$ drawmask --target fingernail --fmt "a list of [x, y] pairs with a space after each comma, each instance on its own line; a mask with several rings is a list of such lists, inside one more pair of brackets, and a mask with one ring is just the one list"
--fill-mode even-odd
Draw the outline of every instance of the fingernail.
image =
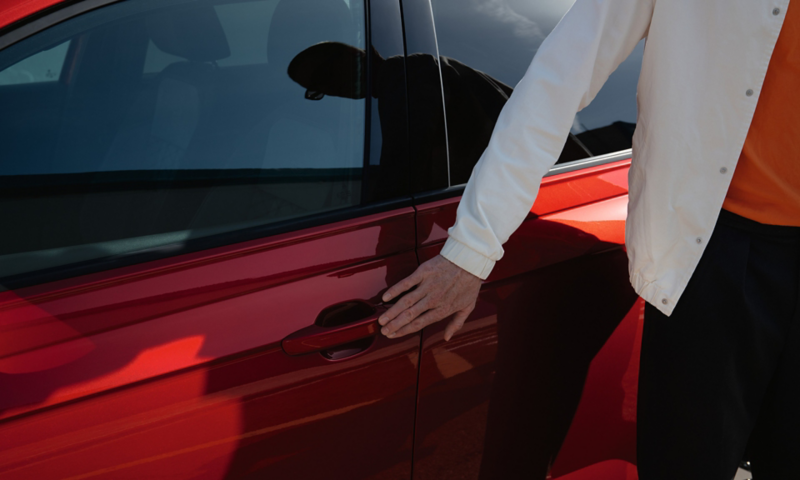
[[389, 333], [388, 329], [384, 328], [382, 330], [381, 328], [381, 333], [386, 336], [390, 335], [389, 334]]
[[393, 338], [397, 335], [394, 333], [393, 333], [389, 335], [388, 334], [388, 338]]
[[378, 321], [380, 325], [384, 326], [387, 322], [387, 318], [385, 317], [380, 317]]
[[391, 299], [391, 295], [390, 295], [387, 293], [383, 295], [382, 300], [385, 302], [389, 301]]

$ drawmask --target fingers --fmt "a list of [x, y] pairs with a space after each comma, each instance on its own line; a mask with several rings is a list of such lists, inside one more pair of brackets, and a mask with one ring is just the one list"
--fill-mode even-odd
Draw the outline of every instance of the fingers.
[[441, 320], [447, 316], [445, 311], [438, 309], [433, 309], [426, 312], [412, 321], [406, 324], [392, 335], [388, 338], [398, 338], [408, 334], [414, 333], [433, 323]]
[[417, 290], [403, 296], [398, 302], [391, 306], [378, 320], [380, 325], [385, 325], [397, 317], [404, 312], [416, 305], [421, 299], [425, 297], [425, 293], [419, 290]]
[[[383, 334], [390, 338], [394, 338], [396, 332], [413, 321], [429, 309], [427, 298], [422, 298], [421, 300], [398, 313], [394, 319], [389, 319], [381, 330]], [[379, 324], [383, 318], [383, 315], [379, 320]]]
[[[457, 312], [447, 328], [445, 337], [448, 341], [455, 332], [461, 328], [474, 307], [475, 301], [480, 289], [480, 278], [465, 274], [459, 267], [440, 257], [435, 257], [421, 265], [414, 273], [389, 289], [383, 296], [384, 302], [397, 298], [396, 304], [389, 308], [378, 320], [382, 328], [380, 332], [390, 338], [394, 338], [418, 331], [430, 324]], [[413, 287], [417, 288], [398, 299], [398, 295]]]
[[449, 341], [456, 332], [462, 328], [466, 320], [470, 314], [473, 308], [469, 308], [460, 311], [455, 314], [454, 318], [450, 321], [445, 329], [444, 336], [445, 341]]
[[418, 284], [422, 281], [424, 276], [418, 267], [412, 274], [391, 287], [386, 291], [382, 297], [382, 302], [387, 302]]

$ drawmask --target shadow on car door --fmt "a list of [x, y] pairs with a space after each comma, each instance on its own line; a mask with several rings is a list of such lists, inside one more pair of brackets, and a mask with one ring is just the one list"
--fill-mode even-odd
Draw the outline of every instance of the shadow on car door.
[[[612, 465], [600, 464], [590, 477], [615, 479], [635, 461], [636, 337], [641, 307], [627, 279], [627, 259], [623, 248], [628, 160], [547, 178], [531, 214], [505, 246], [505, 255], [484, 284], [476, 308], [462, 330], [448, 343], [443, 340], [444, 322], [424, 329], [420, 374], [414, 478], [479, 478], [512, 478], [545, 478], [550, 470], [554, 478], [609, 460], [624, 460]], [[458, 198], [426, 202], [419, 203], [418, 230], [421, 262], [439, 253], [448, 228], [454, 221]], [[573, 423], [576, 410], [581, 413]]]

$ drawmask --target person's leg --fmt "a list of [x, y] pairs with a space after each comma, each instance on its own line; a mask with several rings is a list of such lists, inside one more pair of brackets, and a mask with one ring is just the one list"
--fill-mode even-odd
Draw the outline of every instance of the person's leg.
[[730, 221], [730, 215], [723, 215], [687, 288], [671, 316], [667, 317], [650, 305], [646, 306], [639, 384], [637, 456], [640, 480], [676, 479], [731, 480], [742, 457], [768, 385], [777, 367], [789, 321], [794, 312], [794, 288], [786, 283], [785, 274], [775, 274], [774, 256], [764, 249], [755, 233], [747, 229], [748, 221]]
[[750, 440], [749, 451], [753, 469], [754, 480], [779, 480], [800, 479], [800, 231], [798, 227], [794, 240], [790, 238], [783, 241], [776, 241], [766, 247], [775, 255], [780, 255], [787, 267], [785, 282], [787, 287], [794, 286], [795, 290], [794, 300], [795, 304], [794, 310], [777, 369], [772, 378], [759, 414], [756, 426]]

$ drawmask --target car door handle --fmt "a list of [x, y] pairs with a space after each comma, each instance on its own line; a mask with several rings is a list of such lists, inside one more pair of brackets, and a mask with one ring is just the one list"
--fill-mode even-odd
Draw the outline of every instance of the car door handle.
[[377, 318], [388, 309], [384, 305], [372, 306], [360, 301], [352, 301], [335, 305], [324, 310], [318, 318], [315, 324], [292, 333], [283, 339], [281, 345], [285, 353], [289, 355], [299, 355], [321, 351], [376, 335], [380, 329]]

